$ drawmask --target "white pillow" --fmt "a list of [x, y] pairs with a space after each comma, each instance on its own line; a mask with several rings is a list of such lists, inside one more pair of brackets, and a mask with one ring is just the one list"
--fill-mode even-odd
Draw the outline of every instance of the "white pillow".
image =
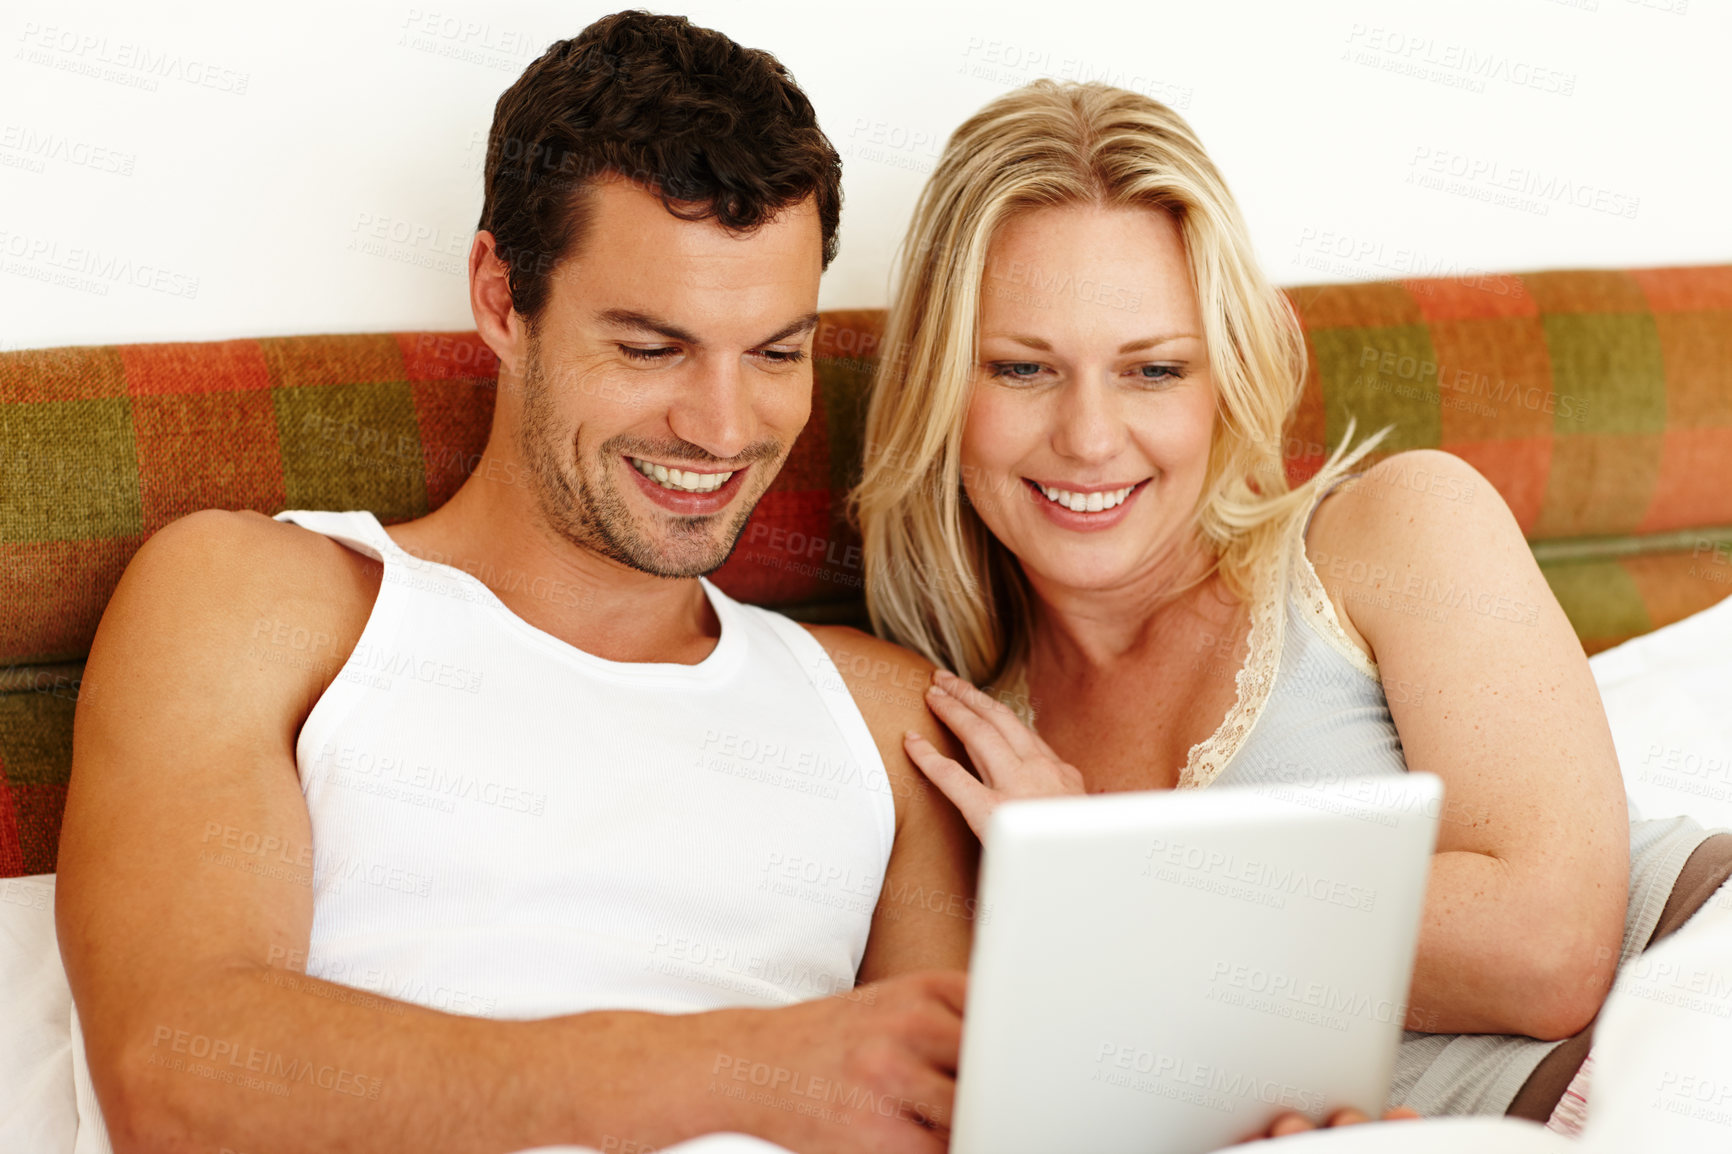
[[1597, 1022], [1583, 1146], [1595, 1152], [1702, 1152], [1732, 1150], [1732, 885], [1729, 881], [1677, 932], [1646, 952], [1621, 975]]
[[0, 880], [0, 1002], [5, 1025], [0, 1026], [0, 1150], [46, 1154], [72, 1154], [78, 1129], [78, 1115], [73, 1086], [73, 1062], [69, 1028], [71, 1000], [57, 944], [54, 921], [54, 874]]
[[1631, 817], [1662, 818], [1686, 813], [1705, 827], [1732, 827], [1732, 597], [1687, 618], [1593, 656], [1589, 661], [1605, 707], [1628, 795], [1634, 806]]
[[1443, 1118], [1319, 1131], [1228, 1150], [1257, 1154], [1566, 1154], [1695, 1154], [1732, 1149], [1732, 883], [1728, 883], [1679, 931], [1650, 950], [1620, 978], [1597, 1020], [1586, 1126], [1579, 1140], [1565, 1138], [1530, 1122], [1506, 1118]]

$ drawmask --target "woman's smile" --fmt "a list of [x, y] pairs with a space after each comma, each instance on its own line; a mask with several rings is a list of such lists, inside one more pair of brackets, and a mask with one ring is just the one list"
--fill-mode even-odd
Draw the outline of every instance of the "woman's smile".
[[1129, 484], [1089, 485], [1048, 483], [1025, 477], [1023, 481], [1030, 491], [1033, 502], [1054, 525], [1069, 530], [1091, 531], [1111, 528], [1128, 516], [1131, 505], [1147, 485], [1149, 478]]

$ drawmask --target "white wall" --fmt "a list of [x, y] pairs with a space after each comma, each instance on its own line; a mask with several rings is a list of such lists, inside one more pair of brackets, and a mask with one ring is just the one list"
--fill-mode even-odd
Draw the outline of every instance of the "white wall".
[[[1193, 122], [1240, 196], [1267, 269], [1280, 284], [1418, 274], [1732, 261], [1727, 123], [1732, 117], [1732, 0], [1173, 0], [822, 4], [816, 0], [700, 0], [672, 9], [780, 56], [807, 90], [846, 163], [842, 252], [823, 285], [825, 307], [883, 305], [891, 254], [944, 137], [967, 114], [1002, 91], [1040, 75], [1098, 77], [1165, 98]], [[82, 4], [5, 0], [0, 30], [0, 347], [470, 326], [461, 268], [481, 202], [479, 163], [495, 97], [550, 40], [573, 34], [612, 3], [306, 0], [290, 5], [113, 0]]]

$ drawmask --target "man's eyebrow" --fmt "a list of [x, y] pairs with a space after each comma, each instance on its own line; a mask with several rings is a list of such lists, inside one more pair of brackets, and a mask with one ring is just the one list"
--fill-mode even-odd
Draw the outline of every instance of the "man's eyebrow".
[[[656, 334], [670, 340], [692, 345], [702, 344], [698, 338], [676, 325], [651, 315], [624, 309], [611, 309], [598, 314], [598, 320], [607, 325]], [[753, 347], [772, 344], [811, 330], [818, 325], [820, 318], [818, 312], [812, 312], [794, 320]]]
[[695, 336], [673, 324], [651, 315], [624, 309], [609, 309], [598, 314], [598, 320], [607, 325], [656, 334], [671, 340], [694, 345], [700, 343]]
[[758, 347], [776, 343], [798, 334], [802, 334], [813, 329], [818, 325], [820, 318], [818, 312], [812, 312], [795, 320], [774, 334], [759, 343]]

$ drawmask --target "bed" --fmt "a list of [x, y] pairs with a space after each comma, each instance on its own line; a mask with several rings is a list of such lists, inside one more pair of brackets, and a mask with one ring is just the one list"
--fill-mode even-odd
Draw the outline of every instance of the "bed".
[[[1633, 812], [1652, 818], [1687, 813], [1708, 827], [1732, 827], [1732, 550], [1732, 265], [1660, 269], [1592, 270], [1303, 287], [1287, 290], [1305, 332], [1311, 370], [1285, 440], [1287, 471], [1295, 482], [1314, 473], [1352, 415], [1362, 430], [1396, 425], [1384, 451], [1439, 447], [1471, 462], [1508, 502], [1591, 661], [1612, 726]], [[369, 508], [387, 523], [421, 515], [445, 501], [471, 469], [487, 433], [496, 365], [473, 333], [390, 333], [0, 352], [0, 730], [0, 999], [0, 1151], [105, 1151], [53, 932], [53, 876], [83, 659], [107, 599], [131, 555], [155, 529], [195, 509]], [[1612, 995], [1599, 1027], [1588, 1125], [1579, 1143], [1513, 1119], [1440, 1119], [1285, 1138], [1281, 1149], [1527, 1150], [1732, 1150], [1732, 898], [1723, 890], [1686, 928], [1644, 957], [1648, 975]], [[810, 621], [862, 622], [860, 548], [842, 508], [860, 460], [862, 403], [882, 339], [882, 311], [826, 312], [817, 337], [813, 419], [716, 582], [734, 596]], [[681, 1148], [695, 1154], [769, 1149], [750, 1139], [710, 1138]]]

